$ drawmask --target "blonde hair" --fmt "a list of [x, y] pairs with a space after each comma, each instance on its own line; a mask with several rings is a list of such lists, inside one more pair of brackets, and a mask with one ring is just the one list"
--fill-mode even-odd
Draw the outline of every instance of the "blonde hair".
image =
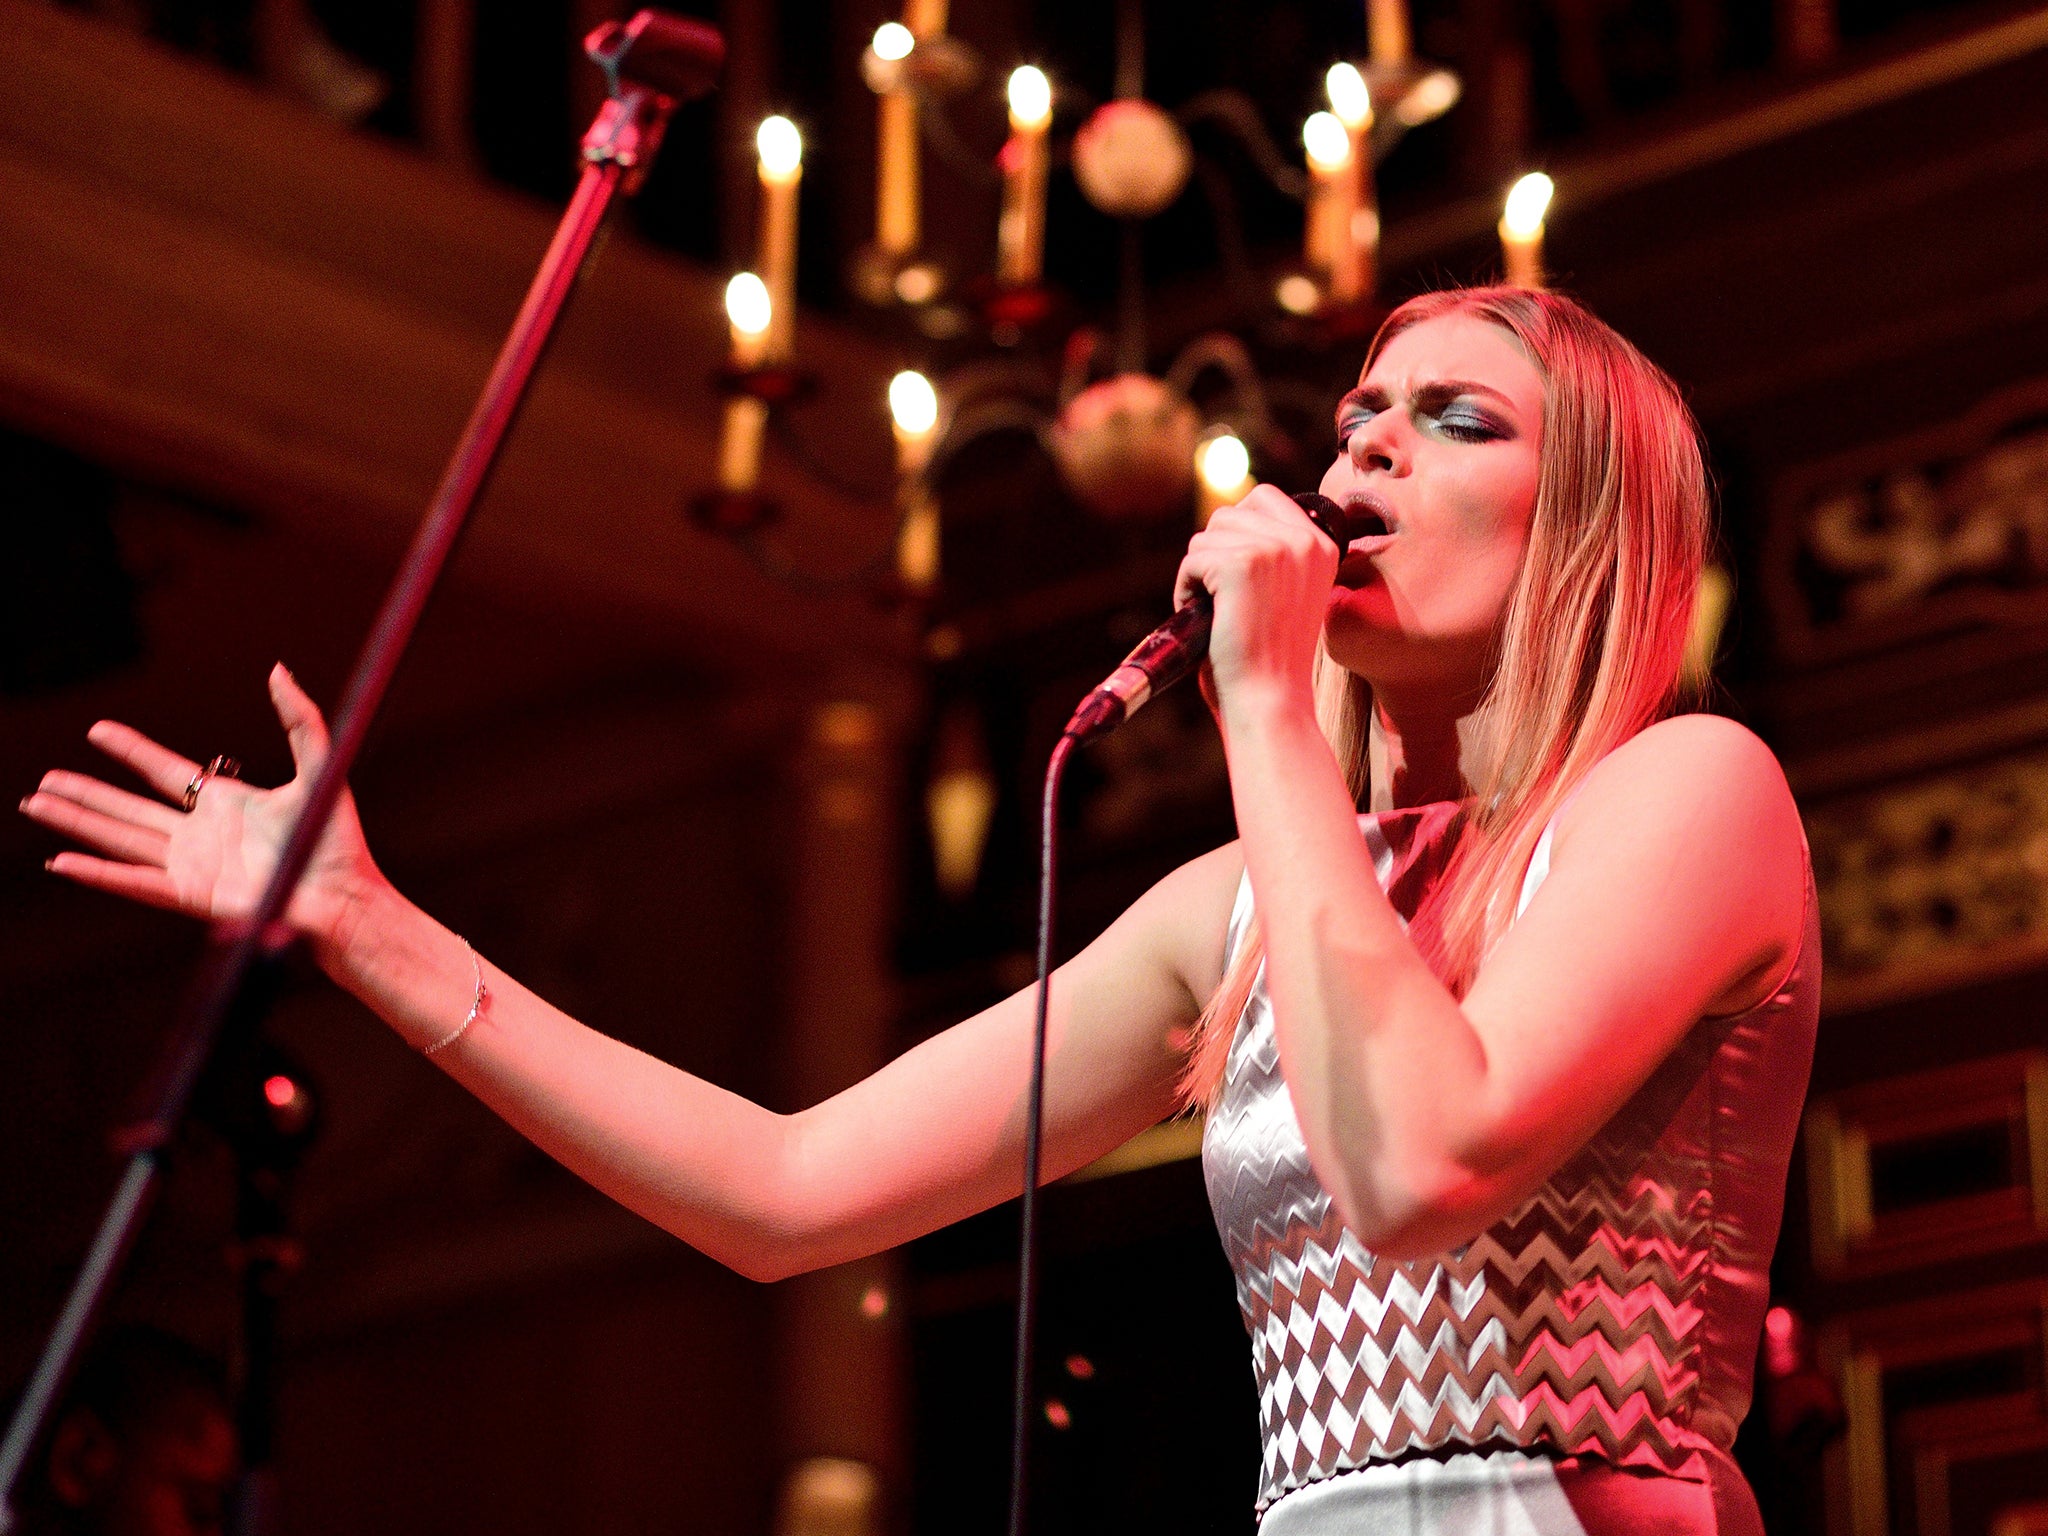
[[[1545, 385], [1537, 493], [1523, 565], [1505, 612], [1495, 669], [1481, 704], [1493, 747], [1448, 866], [1410, 925], [1420, 949], [1454, 995], [1463, 996], [1488, 951], [1513, 919], [1517, 889], [1545, 825], [1601, 757], [1681, 704], [1680, 673], [1692, 610], [1710, 537], [1710, 496], [1697, 428], [1674, 382], [1623, 338], [1570, 298], [1546, 291], [1498, 287], [1440, 291], [1411, 299], [1386, 318], [1368, 354], [1368, 365], [1401, 332], [1440, 316], [1463, 313], [1499, 326], [1519, 341]], [[1212, 1102], [1222, 1084], [1230, 1043], [1265, 956], [1255, 918], [1193, 1031], [1180, 1089], [1188, 1106]], [[1371, 688], [1318, 647], [1315, 678], [1317, 719], [1360, 804], [1367, 791]]]

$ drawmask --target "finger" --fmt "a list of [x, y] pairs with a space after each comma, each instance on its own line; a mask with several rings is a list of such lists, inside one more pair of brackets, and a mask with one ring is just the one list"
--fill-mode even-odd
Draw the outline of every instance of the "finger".
[[129, 863], [161, 867], [165, 863], [167, 836], [161, 832], [135, 826], [56, 795], [39, 792], [20, 802], [22, 811], [39, 824]]
[[68, 851], [57, 855], [45, 865], [51, 872], [76, 883], [169, 910], [180, 910], [181, 906], [174, 883], [165, 871], [116, 862]]
[[273, 667], [269, 677], [269, 688], [274, 707], [287, 732], [290, 749], [296, 766], [301, 770], [316, 769], [326, 756], [329, 740], [325, 721], [317, 707], [281, 662]]
[[1212, 516], [1205, 530], [1225, 535], [1280, 541], [1289, 547], [1306, 550], [1317, 545], [1330, 546], [1332, 542], [1291, 498], [1278, 494], [1271, 501], [1260, 498], [1256, 491], [1245, 501], [1219, 511]]
[[1261, 547], [1262, 541], [1255, 535], [1248, 537], [1240, 529], [1218, 528], [1212, 522], [1211, 526], [1196, 534], [1191, 540], [1177, 572], [1175, 594], [1176, 607], [1183, 606], [1200, 591], [1215, 591], [1215, 579], [1243, 551]]
[[1204, 575], [1213, 574], [1244, 554], [1264, 550], [1272, 546], [1271, 534], [1256, 527], [1248, 529], [1242, 526], [1225, 525], [1220, 527], [1213, 523], [1190, 540], [1180, 568], [1183, 573], [1198, 572]]
[[1293, 497], [1276, 486], [1265, 483], [1256, 484], [1239, 505], [1255, 507], [1274, 516], [1291, 521], [1307, 521], [1313, 526], [1306, 512]]
[[54, 795], [132, 824], [168, 834], [178, 825], [182, 813], [154, 800], [122, 790], [86, 775], [62, 770], [54, 770], [45, 774], [37, 789], [41, 793]]
[[187, 787], [200, 770], [200, 765], [171, 751], [130, 727], [111, 720], [102, 720], [90, 728], [87, 739], [90, 743], [129, 768], [158, 793], [175, 802], [181, 801]]

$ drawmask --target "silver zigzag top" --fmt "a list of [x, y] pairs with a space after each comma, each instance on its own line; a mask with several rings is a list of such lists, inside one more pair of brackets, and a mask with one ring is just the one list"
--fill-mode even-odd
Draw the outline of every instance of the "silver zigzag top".
[[[1702, 1451], [1727, 1449], [1747, 1406], [1790, 1150], [1809, 1070], [1818, 1002], [1819, 932], [1809, 887], [1807, 939], [1781, 991], [1741, 1016], [1701, 1020], [1629, 1104], [1517, 1211], [1458, 1250], [1433, 1260], [1396, 1262], [1374, 1256], [1340, 1221], [1312, 1168], [1282, 1076], [1262, 974], [1237, 1027], [1220, 1100], [1208, 1120], [1202, 1156], [1210, 1201], [1235, 1278], [1261, 1400], [1263, 1466], [1257, 1506], [1339, 1472], [1412, 1454], [1506, 1445], [1701, 1476]], [[1457, 821], [1435, 807], [1360, 819], [1383, 883], [1409, 916]], [[1234, 954], [1251, 915], [1249, 884], [1241, 888], [1228, 939]], [[1521, 892], [1524, 909], [1549, 867], [1547, 832]]]

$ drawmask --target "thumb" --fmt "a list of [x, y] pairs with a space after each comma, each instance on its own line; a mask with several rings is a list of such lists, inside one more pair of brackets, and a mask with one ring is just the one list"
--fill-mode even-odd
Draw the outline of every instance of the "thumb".
[[319, 710], [281, 661], [274, 666], [267, 682], [274, 708], [287, 733], [289, 745], [295, 765], [301, 773], [316, 770], [327, 755], [329, 740], [326, 724]]

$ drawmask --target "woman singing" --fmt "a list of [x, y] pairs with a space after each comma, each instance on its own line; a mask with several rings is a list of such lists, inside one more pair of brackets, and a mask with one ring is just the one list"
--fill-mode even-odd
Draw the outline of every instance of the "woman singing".
[[[1709, 497], [1694, 427], [1670, 380], [1572, 301], [1542, 292], [1486, 288], [1426, 295], [1394, 312], [1336, 417], [1336, 454], [1320, 485], [1363, 532], [1341, 559], [1285, 494], [1263, 485], [1192, 539], [1178, 586], [1214, 596], [1211, 678], [1241, 837], [1167, 876], [1057, 974], [1050, 1024], [1046, 1177], [1072, 1172], [1185, 1105], [1207, 1106], [1204, 1170], [1251, 1337], [1262, 1408], [1264, 1536], [1370, 1533], [1761, 1533], [1755, 1506], [1728, 1452], [1743, 1415], [1817, 1010], [1817, 923], [1798, 816], [1776, 761], [1753, 735], [1720, 717], [1674, 714], [1682, 650], [1707, 538]], [[584, 1027], [527, 991], [388, 885], [344, 801], [290, 911], [326, 971], [538, 1145], [616, 1199], [744, 1274], [770, 1279], [893, 1246], [1018, 1194], [1032, 999], [1021, 993], [929, 1040], [845, 1093], [791, 1116], [776, 1115]], [[97, 851], [59, 853], [50, 867], [75, 881], [209, 918], [248, 910], [326, 740], [320, 715], [282, 668], [270, 680], [300, 776], [271, 792], [227, 780], [111, 721], [89, 736], [173, 805], [56, 771], [24, 805], [29, 815]]]

